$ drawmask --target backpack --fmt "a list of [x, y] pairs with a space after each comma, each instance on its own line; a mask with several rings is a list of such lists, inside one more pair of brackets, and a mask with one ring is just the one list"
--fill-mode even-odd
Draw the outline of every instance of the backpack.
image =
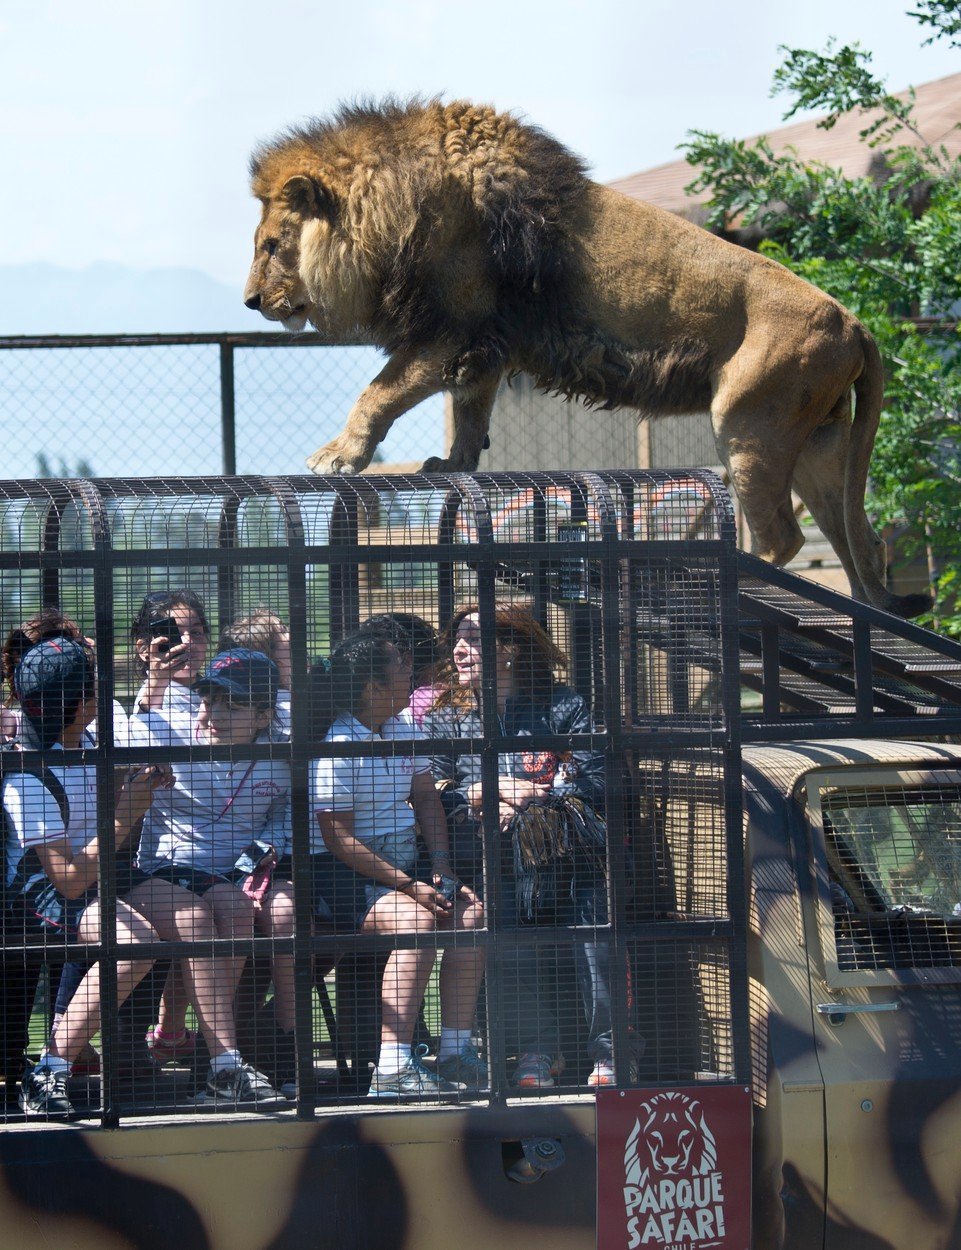
[[[8, 847], [12, 831], [12, 823], [5, 808], [0, 803], [0, 916], [0, 927], [4, 927], [10, 910], [18, 900], [22, 900], [29, 885], [43, 890], [43, 883], [38, 880], [38, 875], [53, 890], [52, 884], [48, 882], [40, 860], [34, 848], [28, 849], [20, 860], [13, 881], [7, 886], [8, 866]], [[70, 815], [69, 801], [62, 783], [49, 766], [44, 763], [30, 768], [25, 767], [20, 759], [23, 748], [22, 740], [17, 739], [0, 745], [0, 787], [6, 775], [29, 775], [35, 777], [56, 800], [65, 829], [69, 823]]]

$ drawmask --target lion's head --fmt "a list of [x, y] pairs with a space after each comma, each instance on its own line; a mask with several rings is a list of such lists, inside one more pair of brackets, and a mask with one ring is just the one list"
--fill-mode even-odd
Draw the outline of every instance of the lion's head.
[[384, 240], [404, 231], [394, 219], [408, 211], [405, 192], [369, 144], [365, 145], [354, 129], [314, 123], [302, 130], [289, 133], [255, 150], [250, 162], [252, 190], [263, 206], [256, 232], [254, 258], [244, 293], [246, 306], [296, 332], [308, 322], [335, 341], [370, 341], [372, 323], [382, 307], [383, 270], [390, 267], [382, 256]]
[[[646, 1116], [643, 1125], [639, 1119], [628, 1141], [625, 1162], [629, 1175], [636, 1174], [645, 1178], [649, 1175], [674, 1176], [692, 1171], [699, 1175], [712, 1170], [716, 1164], [717, 1155], [715, 1139], [706, 1123], [700, 1103], [671, 1090], [655, 1096], [643, 1105]], [[641, 1150], [641, 1137], [647, 1150], [649, 1168], [645, 1166]]]

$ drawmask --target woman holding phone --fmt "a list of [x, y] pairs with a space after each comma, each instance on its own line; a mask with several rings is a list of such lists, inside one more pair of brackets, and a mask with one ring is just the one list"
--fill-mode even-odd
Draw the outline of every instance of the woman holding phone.
[[[198, 758], [172, 765], [174, 784], [159, 799], [144, 822], [138, 864], [149, 879], [137, 888], [138, 903], [156, 926], [174, 929], [182, 941], [201, 936], [248, 938], [258, 931], [280, 937], [293, 932], [293, 902], [290, 884], [269, 882], [269, 870], [286, 848], [286, 809], [290, 772], [284, 760], [233, 761]], [[217, 655], [201, 677], [209, 643], [209, 628], [201, 600], [187, 589], [148, 595], [132, 625], [132, 635], [145, 678], [131, 718], [131, 742], [150, 746], [203, 747], [271, 740], [278, 682], [276, 665], [260, 653], [239, 649]], [[243, 1061], [237, 1048], [233, 1001], [246, 957], [218, 957], [207, 961], [219, 1007], [217, 1023], [221, 1031], [202, 1098], [206, 1101], [248, 1104], [267, 1111], [287, 1103], [262, 1073]], [[154, 1057], [162, 1062], [192, 1049], [193, 1039], [184, 1026], [188, 1001], [201, 1016], [196, 977], [183, 978], [190, 960], [174, 966], [164, 991], [159, 1022], [147, 1035]], [[293, 1069], [293, 973], [291, 957], [277, 957], [273, 969], [278, 1024], [285, 1030]], [[185, 917], [202, 917], [201, 933], [191, 932]], [[256, 864], [251, 858], [255, 842], [265, 849]]]

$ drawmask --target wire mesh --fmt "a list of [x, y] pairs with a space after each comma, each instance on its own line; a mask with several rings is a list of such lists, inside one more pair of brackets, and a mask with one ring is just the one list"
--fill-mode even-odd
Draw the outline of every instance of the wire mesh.
[[[4, 1053], [6, 1115], [116, 1122], [131, 1115], [237, 1110], [311, 1115], [319, 1105], [415, 1105], [591, 1094], [604, 1083], [746, 1078], [743, 922], [739, 909], [740, 803], [733, 531], [727, 494], [711, 476], [613, 472], [458, 476], [126, 478], [0, 484], [0, 591], [8, 677], [21, 698], [6, 710], [3, 768], [6, 861]], [[82, 705], [70, 703], [65, 674], [96, 659], [96, 677]]]
[[833, 788], [820, 796], [833, 918], [833, 938], [837, 968], [841, 971], [940, 969], [961, 968], [961, 794], [956, 785], [934, 783], [923, 786], [904, 784]]

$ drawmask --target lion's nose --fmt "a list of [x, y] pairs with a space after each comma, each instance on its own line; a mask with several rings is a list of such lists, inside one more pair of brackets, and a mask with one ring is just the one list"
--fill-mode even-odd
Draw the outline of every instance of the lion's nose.
[[260, 309], [261, 298], [259, 293], [245, 298], [244, 302], [246, 307], [251, 310], [256, 311]]

